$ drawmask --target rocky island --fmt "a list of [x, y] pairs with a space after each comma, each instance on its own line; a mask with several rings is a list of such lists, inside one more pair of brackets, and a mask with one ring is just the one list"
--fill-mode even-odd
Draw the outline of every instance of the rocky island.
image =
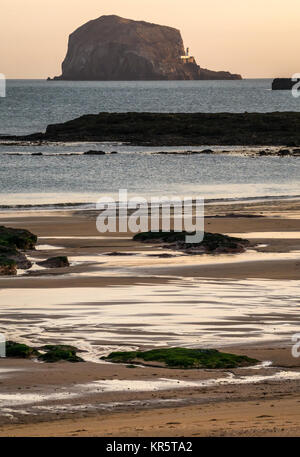
[[81, 26], [70, 35], [67, 54], [62, 64], [62, 75], [54, 78], [54, 80], [96, 80], [100, 81], [111, 80], [199, 80], [222, 79], [241, 79], [240, 75], [224, 71], [213, 71], [201, 68], [193, 57], [185, 50], [180, 31], [171, 27], [158, 25], [142, 21], [136, 21], [122, 18], [114, 15], [100, 17]]
[[299, 85], [300, 79], [288, 78], [275, 78], [272, 83], [272, 90], [292, 90], [297, 83], [298, 83], [298, 87]]
[[[37, 133], [24, 136], [2, 136], [1, 141], [20, 142], [28, 141], [35, 145], [41, 142], [57, 142], [88, 141], [97, 142], [116, 141], [134, 145], [153, 146], [171, 146], [224, 145], [267, 145], [295, 147], [293, 154], [299, 154], [300, 148], [300, 112], [246, 113], [141, 113], [111, 113], [103, 112], [98, 114], [85, 115], [63, 123], [48, 125], [45, 133]], [[280, 149], [279, 155], [288, 155], [291, 153], [286, 149]], [[101, 151], [93, 151], [90, 156], [102, 155]], [[260, 155], [268, 155], [270, 151], [264, 150]]]

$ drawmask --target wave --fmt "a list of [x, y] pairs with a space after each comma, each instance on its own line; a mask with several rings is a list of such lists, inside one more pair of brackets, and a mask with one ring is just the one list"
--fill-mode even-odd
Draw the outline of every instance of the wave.
[[[34, 210], [40, 211], [45, 210], [57, 210], [61, 209], [76, 210], [96, 210], [96, 203], [97, 199], [95, 199], [95, 202], [59, 202], [55, 203], [35, 204], [22, 204], [0, 205], [0, 211], [6, 211], [21, 210], [25, 211]], [[205, 204], [230, 203], [236, 203], [264, 201], [296, 200], [300, 198], [299, 193], [294, 195], [268, 195], [260, 196], [217, 198], [210, 198], [204, 199]], [[120, 202], [116, 202], [117, 208], [121, 208], [122, 204]], [[191, 196], [194, 202], [196, 197]], [[173, 200], [170, 200], [171, 205]], [[100, 194], [98, 198], [101, 198]]]

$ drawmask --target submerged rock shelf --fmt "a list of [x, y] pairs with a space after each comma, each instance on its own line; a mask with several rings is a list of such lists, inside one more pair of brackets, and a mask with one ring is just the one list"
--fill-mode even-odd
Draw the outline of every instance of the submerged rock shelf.
[[25, 136], [10, 136], [2, 137], [3, 140], [66, 142], [79, 141], [112, 142], [121, 142], [133, 145], [156, 146], [191, 146], [214, 145], [253, 145], [265, 146], [270, 145], [296, 147], [300, 147], [300, 113], [296, 112], [252, 113], [139, 113], [111, 113], [104, 112], [97, 114], [85, 115], [63, 123], [48, 125], [45, 133], [38, 133]]

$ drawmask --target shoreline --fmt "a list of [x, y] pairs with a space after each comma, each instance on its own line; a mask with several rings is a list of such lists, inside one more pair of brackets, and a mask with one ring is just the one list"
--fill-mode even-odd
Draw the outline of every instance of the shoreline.
[[[82, 202], [66, 202], [21, 204], [4, 205], [0, 205], [0, 217], [14, 215], [14, 217], [21, 217], [23, 212], [24, 213], [32, 211], [37, 214], [41, 213], [41, 215], [46, 212], [71, 212], [76, 210], [88, 214], [88, 212], [96, 211], [95, 202], [93, 201], [84, 201]], [[234, 207], [239, 205], [239, 208], [243, 203], [250, 211], [253, 206], [260, 204], [279, 205], [285, 202], [300, 202], [300, 194], [298, 195], [278, 195], [246, 197], [239, 197], [217, 198], [205, 199], [205, 206], [211, 207], [211, 208], [223, 205], [224, 209], [231, 206], [235, 209]], [[242, 214], [247, 212], [243, 211], [238, 215], [233, 215], [233, 217], [248, 217]], [[120, 202], [116, 200], [117, 209], [119, 208]], [[213, 216], [209, 215], [208, 217], [221, 217], [217, 215]], [[151, 202], [151, 196], [147, 201]], [[98, 198], [102, 194], [97, 194]], [[260, 217], [258, 213], [255, 217]], [[254, 217], [250, 215], [249, 217]]]
[[[183, 370], [154, 367], [137, 367], [133, 370], [123, 365], [86, 363], [83, 370], [73, 364], [59, 363], [49, 367], [29, 361], [17, 361], [8, 360], [4, 366], [15, 369], [18, 365], [19, 372], [6, 377], [7, 382], [0, 397], [7, 399], [10, 392], [16, 392], [17, 386], [22, 385], [22, 390], [18, 394], [20, 398], [24, 395], [24, 404], [4, 406], [0, 428], [0, 436], [176, 436], [191, 436], [196, 433], [200, 436], [294, 436], [300, 435], [300, 412], [297, 404], [300, 400], [299, 392], [300, 380], [268, 380], [269, 376], [279, 370], [275, 368], [229, 370], [238, 376], [245, 375], [250, 376], [263, 375], [265, 381], [231, 385], [216, 384], [210, 387], [197, 387], [200, 378], [204, 382], [229, 376], [224, 370], [196, 370]], [[272, 360], [281, 366], [280, 370], [300, 374], [300, 361], [291, 358], [289, 348], [282, 344], [251, 345], [231, 348], [235, 353], [253, 355]], [[151, 388], [136, 390], [135, 383], [157, 382], [166, 378], [190, 384], [190, 387], [156, 390]], [[126, 382], [124, 388], [101, 391], [96, 384], [108, 380], [112, 387], [114, 382]], [[74, 395], [77, 382], [80, 390], [80, 395]], [[134, 390], [126, 390], [130, 382]], [[34, 392], [43, 397], [40, 401]], [[9, 417], [14, 410], [14, 420]], [[3, 421], [3, 414], [8, 417]], [[31, 400], [26, 400], [27, 394]]]

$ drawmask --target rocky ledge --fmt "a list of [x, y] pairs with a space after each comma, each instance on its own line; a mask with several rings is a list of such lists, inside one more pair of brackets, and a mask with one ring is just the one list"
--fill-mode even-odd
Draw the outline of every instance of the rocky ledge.
[[101, 142], [121, 142], [134, 145], [155, 146], [183, 146], [220, 145], [248, 145], [296, 147], [300, 147], [300, 112], [248, 113], [104, 113], [87, 115], [62, 123], [49, 125], [44, 133], [40, 133], [23, 136], [8, 136], [1, 138], [6, 140], [62, 142], [82, 141]]
[[205, 232], [202, 243], [186, 243], [185, 239], [187, 235], [193, 235], [186, 232], [173, 232], [175, 231], [165, 232], [162, 231], [158, 232], [145, 232], [139, 233], [133, 237], [134, 240], [146, 243], [161, 244], [166, 249], [170, 249], [183, 252], [190, 255], [209, 254], [240, 253], [245, 252], [246, 248], [251, 244], [248, 240], [215, 233]]
[[141, 21], [136, 21], [122, 18], [115, 15], [109, 15], [100, 17], [81, 26], [70, 35], [67, 54], [62, 64], [62, 75], [53, 80], [115, 80], [123, 81], [132, 80], [185, 80], [218, 79], [241, 79], [240, 75], [230, 73], [226, 71], [213, 71], [201, 68], [192, 57], [181, 59], [186, 55], [180, 31], [174, 28]]

